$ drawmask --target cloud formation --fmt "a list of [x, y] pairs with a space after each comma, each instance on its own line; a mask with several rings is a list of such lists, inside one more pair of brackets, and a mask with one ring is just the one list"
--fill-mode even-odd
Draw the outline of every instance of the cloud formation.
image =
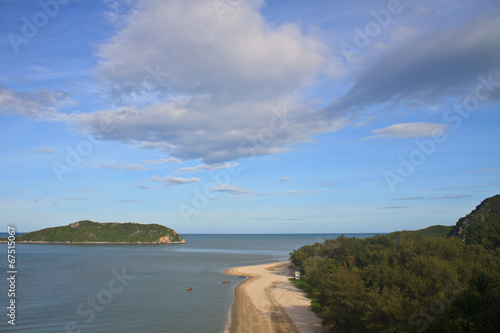
[[470, 197], [472, 195], [440, 195], [442, 196], [430, 197], [429, 196], [428, 200], [450, 200], [464, 198]]
[[203, 171], [211, 171], [221, 169], [230, 168], [234, 167], [239, 166], [239, 163], [217, 163], [215, 164], [203, 164], [193, 167], [184, 167], [179, 169], [174, 172], [179, 173], [193, 173]]
[[[259, 11], [260, 2], [244, 1], [236, 9], [221, 20], [211, 1], [192, 1], [186, 2], [149, 0], [137, 2], [138, 7], [126, 20], [121, 30], [107, 43], [100, 45], [98, 55], [101, 59], [96, 70], [117, 100], [128, 102], [120, 107], [87, 113], [74, 114], [69, 121], [75, 126], [96, 132], [101, 121], [106, 120], [113, 124], [114, 131], [104, 134], [103, 139], [135, 144], [145, 148], [161, 150], [181, 160], [200, 159], [207, 164], [221, 163], [244, 157], [273, 154], [290, 150], [291, 145], [310, 140], [313, 135], [342, 127], [341, 120], [334, 122], [312, 108], [314, 101], [305, 99], [300, 90], [314, 84], [318, 74], [338, 76], [343, 72], [340, 60], [331, 56], [327, 47], [315, 38], [306, 35], [297, 24], [274, 25], [266, 21]], [[133, 103], [137, 99], [148, 103]]]
[[177, 163], [181, 163], [181, 160], [175, 158], [171, 158], [165, 159], [161, 158], [159, 159], [153, 160], [149, 160], [143, 161], [140, 163], [149, 164], [166, 164]]
[[[315, 135], [337, 130], [355, 121], [362, 124], [377, 112], [440, 104], [468, 93], [477, 83], [480, 76], [487, 79], [500, 68], [500, 19], [485, 11], [475, 11], [459, 24], [440, 23], [443, 13], [432, 16], [428, 12], [436, 8], [457, 10], [462, 7], [447, 3], [434, 5], [430, 2], [413, 4], [411, 16], [406, 10], [387, 31], [388, 40], [372, 42], [365, 50], [376, 62], [360, 61], [347, 71], [347, 65], [335, 54], [340, 52], [296, 23], [279, 24], [267, 21], [261, 12], [264, 1], [242, 1], [222, 19], [211, 1], [139, 0], [111, 6], [108, 15], [111, 22], [118, 22], [113, 36], [97, 47], [98, 64], [94, 70], [105, 96], [112, 100], [109, 107], [87, 112], [60, 113], [56, 110], [72, 102], [64, 91], [41, 89], [30, 92], [16, 92], [0, 86], [0, 112], [67, 122], [72, 126], [94, 134], [99, 138], [166, 152], [173, 158], [147, 162], [143, 164], [175, 163], [198, 158], [207, 166], [249, 157], [275, 154], [290, 151], [299, 143], [310, 142]], [[432, 127], [407, 122], [376, 130], [376, 137], [414, 137], [427, 136]], [[424, 17], [433, 17], [432, 27], [425, 29], [413, 23]], [[100, 127], [103, 122], [111, 123], [113, 130], [102, 134]], [[500, 88], [490, 94], [490, 100], [500, 100]], [[203, 169], [180, 168], [177, 172], [197, 172]], [[495, 75], [491, 84], [500, 86], [500, 77]], [[340, 88], [331, 89], [337, 82]]]
[[245, 189], [239, 188], [235, 186], [229, 185], [228, 184], [226, 185], [223, 184], [211, 190], [211, 191], [215, 193], [220, 192], [228, 193], [236, 195], [247, 194], [252, 192], [250, 191]]
[[154, 189], [157, 187], [155, 186], [145, 185], [135, 184], [131, 186], [142, 189]]
[[49, 154], [55, 154], [57, 151], [54, 149], [47, 147], [41, 147], [37, 148], [34, 148], [29, 150], [29, 151], [34, 153]]
[[173, 91], [192, 96], [207, 96], [221, 100], [237, 96], [239, 100], [270, 97], [311, 81], [325, 63], [325, 47], [315, 39], [303, 35], [298, 25], [290, 24], [274, 26], [265, 21], [259, 11], [259, 2], [243, 1], [238, 7], [221, 21], [212, 1], [195, 0], [187, 2], [155, 0], [138, 1], [138, 8], [128, 18], [125, 26], [107, 43], [100, 46], [99, 55], [101, 59], [99, 70], [101, 76], [115, 86], [117, 94], [144, 93], [145, 86], [152, 85], [155, 92], [169, 94]]
[[37, 89], [33, 92], [20, 92], [11, 90], [0, 86], [0, 114], [15, 114], [27, 117], [57, 120], [62, 117], [58, 112], [57, 108], [71, 102], [66, 92], [58, 89], [51, 91], [42, 88]]
[[201, 180], [193, 177], [187, 178], [176, 177], [170, 176], [161, 177], [156, 175], [152, 177], [151, 176], [150, 180], [162, 182], [165, 187], [168, 188], [175, 186], [181, 185], [198, 182]]
[[123, 166], [123, 169], [127, 171], [146, 171], [147, 169], [147, 168], [141, 165], [137, 164], [128, 164]]
[[139, 164], [133, 163], [129, 164], [123, 165], [115, 165], [101, 164], [100, 167], [106, 169], [119, 169], [127, 171], [145, 171], [148, 169], [147, 168]]
[[391, 125], [384, 128], [371, 130], [374, 133], [378, 135], [366, 138], [368, 139], [386, 137], [395, 138], [409, 138], [428, 137], [436, 135], [443, 135], [448, 127], [451, 125], [447, 124], [440, 124], [421, 122], [416, 122], [412, 123], [403, 123]]
[[479, 75], [488, 75], [500, 67], [500, 33], [500, 17], [493, 20], [488, 17], [481, 17], [470, 21], [459, 27], [455, 26], [437, 31], [432, 31], [421, 34], [408, 42], [395, 51], [382, 58], [375, 64], [361, 71], [354, 85], [344, 96], [330, 104], [325, 111], [331, 114], [350, 112], [361, 112], [368, 107], [380, 105], [387, 103], [386, 108], [396, 108], [405, 105], [424, 104], [439, 100], [453, 93], [464, 94], [468, 85], [473, 84]]

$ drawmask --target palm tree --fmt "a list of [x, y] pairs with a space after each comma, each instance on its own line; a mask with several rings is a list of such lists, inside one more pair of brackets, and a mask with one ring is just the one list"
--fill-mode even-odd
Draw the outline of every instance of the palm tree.
[[497, 280], [482, 273], [474, 275], [469, 281], [467, 289], [462, 292], [451, 304], [452, 311], [455, 316], [464, 319], [471, 324], [469, 327], [474, 328], [472, 331], [491, 332], [499, 332], [500, 322], [500, 285]]

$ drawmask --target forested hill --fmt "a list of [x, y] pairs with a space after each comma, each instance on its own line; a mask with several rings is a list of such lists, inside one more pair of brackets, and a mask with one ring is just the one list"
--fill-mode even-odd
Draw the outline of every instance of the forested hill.
[[454, 228], [449, 232], [449, 236], [455, 236], [461, 238], [467, 245], [480, 244], [489, 249], [494, 249], [500, 246], [500, 195], [496, 195], [486, 199], [479, 205], [468, 215], [459, 219]]
[[85, 220], [70, 224], [66, 226], [48, 228], [33, 232], [27, 233], [15, 239], [19, 242], [23, 242], [74, 243], [152, 243], [157, 244], [180, 243], [185, 243], [184, 239], [172, 229], [156, 224], [122, 223], [102, 223]]
[[[499, 332], [500, 322], [500, 249], [498, 245], [498, 195], [484, 201], [470, 214], [460, 220], [455, 227], [435, 226], [420, 230], [396, 232], [363, 239], [340, 237], [311, 245], [304, 246], [292, 252], [290, 258], [294, 267], [302, 272], [304, 278], [297, 282], [313, 300], [314, 308], [327, 327], [333, 327], [332, 332], [380, 332], [388, 333], [403, 332]], [[451, 228], [461, 230], [456, 237], [446, 237]]]
[[402, 236], [421, 235], [427, 237], [447, 237], [447, 236], [453, 228], [453, 226], [434, 225], [436, 226], [431, 226], [423, 229], [410, 231], [399, 231], [388, 234], [390, 236], [394, 237], [398, 236]]

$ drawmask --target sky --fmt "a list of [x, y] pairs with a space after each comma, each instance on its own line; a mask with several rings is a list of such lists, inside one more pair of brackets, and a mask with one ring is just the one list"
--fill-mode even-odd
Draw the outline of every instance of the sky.
[[424, 228], [436, 224], [453, 225], [487, 197], [500, 193], [500, 3], [495, 0], [390, 1], [176, 0], [2, 0], [0, 4], [0, 231], [12, 225], [21, 233], [87, 219], [102, 222], [160, 223], [182, 233], [377, 233]]

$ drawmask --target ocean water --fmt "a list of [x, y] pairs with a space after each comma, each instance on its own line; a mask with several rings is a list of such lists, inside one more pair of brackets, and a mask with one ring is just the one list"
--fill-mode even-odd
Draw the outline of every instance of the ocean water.
[[[0, 244], [0, 258], [4, 277], [0, 283], [0, 332], [142, 332], [224, 332], [230, 318], [230, 312], [235, 286], [243, 279], [223, 276], [223, 270], [228, 267], [265, 263], [288, 259], [289, 252], [303, 245], [323, 241], [328, 238], [336, 238], [337, 234], [302, 235], [182, 235], [188, 243], [179, 245], [54, 245], [16, 244], [16, 326], [9, 325], [7, 314], [9, 283], [7, 279], [7, 244]], [[374, 234], [345, 234], [349, 237], [368, 237]], [[230, 284], [221, 284], [226, 279], [232, 280]]]

